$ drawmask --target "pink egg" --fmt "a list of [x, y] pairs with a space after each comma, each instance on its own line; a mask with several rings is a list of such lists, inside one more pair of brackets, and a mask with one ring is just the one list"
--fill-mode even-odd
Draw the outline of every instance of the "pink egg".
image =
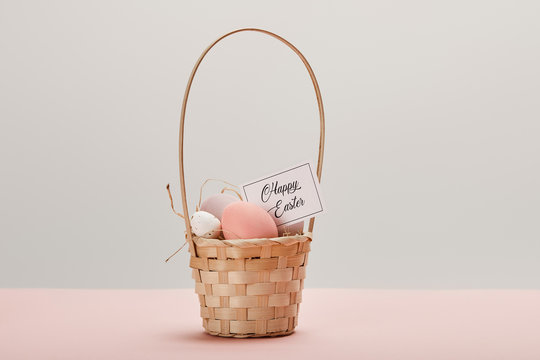
[[278, 232], [279, 236], [286, 236], [283, 234], [287, 234], [287, 236], [297, 235], [298, 234], [303, 234], [304, 222], [302, 221], [296, 223], [283, 225], [278, 227]]
[[240, 199], [234, 196], [227, 194], [220, 193], [220, 194], [213, 195], [207, 198], [202, 202], [200, 210], [205, 211], [213, 215], [221, 221], [222, 217], [223, 211], [229, 204], [240, 201]]
[[225, 239], [243, 239], [272, 238], [278, 236], [278, 231], [275, 223], [272, 217], [263, 209], [257, 205], [247, 202], [240, 201], [229, 204], [224, 210], [222, 216], [222, 228]]

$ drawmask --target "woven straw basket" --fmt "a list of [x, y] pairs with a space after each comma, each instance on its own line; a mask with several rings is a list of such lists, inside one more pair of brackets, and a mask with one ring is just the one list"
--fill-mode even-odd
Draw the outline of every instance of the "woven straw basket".
[[277, 336], [291, 334], [297, 325], [299, 305], [302, 299], [302, 292], [314, 223], [314, 218], [310, 219], [308, 232], [302, 235], [289, 236], [267, 239], [218, 240], [198, 237], [192, 234], [186, 196], [183, 156], [184, 128], [187, 101], [193, 80], [197, 70], [203, 59], [213, 46], [226, 37], [240, 32], [251, 31], [271, 36], [285, 44], [297, 54], [304, 64], [311, 78], [317, 98], [320, 120], [320, 136], [317, 175], [321, 177], [324, 148], [324, 111], [319, 87], [313, 71], [304, 56], [290, 43], [276, 34], [261, 29], [240, 29], [224, 35], [211, 44], [202, 54], [196, 63], [190, 75], [183, 100], [180, 122], [179, 147], [180, 182], [184, 215], [191, 258], [190, 264], [195, 282], [195, 289], [200, 301], [200, 311], [205, 331], [210, 334], [227, 337], [254, 337]]

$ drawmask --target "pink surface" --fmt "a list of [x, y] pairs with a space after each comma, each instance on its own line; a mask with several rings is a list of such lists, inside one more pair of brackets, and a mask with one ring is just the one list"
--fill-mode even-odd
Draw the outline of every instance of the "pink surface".
[[518, 360], [529, 359], [540, 360], [540, 291], [505, 291], [501, 290], [473, 291], [420, 291], [329, 289], [305, 289], [300, 311], [299, 325], [295, 333], [288, 337], [256, 339], [232, 339], [212, 337], [203, 333], [198, 313], [198, 301], [192, 290], [33, 290], [0, 289], [0, 359], [258, 359], [327, 359], [465, 360], [500, 359]]

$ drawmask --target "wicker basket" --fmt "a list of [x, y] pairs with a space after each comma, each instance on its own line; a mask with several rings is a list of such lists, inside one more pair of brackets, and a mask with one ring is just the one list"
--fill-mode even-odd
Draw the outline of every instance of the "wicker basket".
[[193, 270], [193, 277], [196, 281], [195, 290], [199, 297], [204, 329], [212, 335], [243, 337], [287, 335], [293, 331], [297, 323], [298, 307], [300, 302], [311, 239], [308, 235], [270, 239], [262, 239], [238, 241], [222, 241], [194, 237], [194, 241], [197, 249], [197, 256], [191, 256], [190, 266]]
[[269, 239], [218, 240], [198, 237], [191, 233], [191, 227], [186, 195], [183, 158], [184, 124], [188, 97], [195, 74], [201, 62], [213, 46], [226, 37], [239, 32], [252, 31], [272, 36], [286, 45], [298, 55], [306, 67], [314, 87], [318, 103], [320, 122], [320, 136], [317, 175], [321, 177], [324, 148], [324, 113], [321, 95], [317, 81], [313, 72], [305, 57], [290, 43], [276, 34], [261, 29], [240, 29], [224, 35], [211, 44], [202, 54], [196, 63], [189, 78], [183, 101], [180, 122], [179, 160], [181, 193], [189, 247], [191, 256], [190, 265], [195, 282], [195, 289], [200, 301], [200, 311], [205, 331], [210, 334], [227, 337], [258, 337], [287, 335], [293, 332], [298, 322], [298, 315], [314, 223], [314, 218], [310, 219], [308, 232], [302, 235], [286, 236]]

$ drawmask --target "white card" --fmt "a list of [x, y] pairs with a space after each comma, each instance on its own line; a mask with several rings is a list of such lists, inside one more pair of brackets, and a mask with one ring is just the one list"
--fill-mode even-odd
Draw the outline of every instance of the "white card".
[[316, 168], [312, 166], [308, 161], [301, 164], [260, 179], [252, 181], [241, 186], [246, 201], [259, 205], [275, 218], [277, 226], [289, 225], [315, 216], [316, 215], [323, 213], [324, 209], [319, 186], [318, 178], [314, 172]]

